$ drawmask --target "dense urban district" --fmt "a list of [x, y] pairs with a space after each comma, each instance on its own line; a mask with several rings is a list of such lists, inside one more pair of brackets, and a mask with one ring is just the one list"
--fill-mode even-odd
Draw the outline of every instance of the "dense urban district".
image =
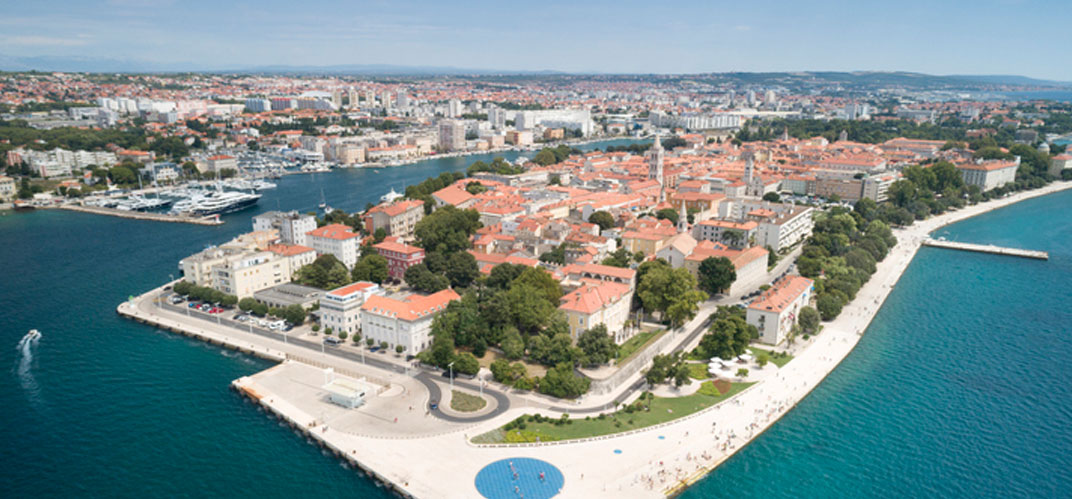
[[[846, 307], [857, 301], [856, 326], [840, 329], [858, 336], [885, 295], [864, 287], [877, 272], [884, 261], [911, 236], [914, 246], [924, 237], [908, 230], [917, 222], [1072, 179], [1072, 105], [1049, 101], [986, 99], [998, 92], [1024, 90], [978, 84], [965, 89], [905, 87], [900, 79], [856, 85], [837, 79], [689, 77], [460, 77], [367, 79], [319, 76], [9, 73], [0, 75], [3, 111], [0, 123], [0, 197], [17, 209], [67, 209], [161, 221], [221, 224], [218, 215], [251, 207], [275, 177], [341, 168], [399, 168], [424, 158], [513, 150], [527, 151], [513, 160], [481, 161], [384, 195], [381, 201], [353, 214], [321, 203], [317, 212], [271, 211], [253, 216], [251, 232], [182, 258], [178, 278], [119, 307], [123, 315], [288, 362], [237, 383], [245, 392], [342, 449], [369, 436], [423, 438], [459, 459], [452, 471], [469, 472], [481, 449], [600, 438], [667, 424], [682, 424], [760, 386], [797, 386], [784, 369], [796, 362], [822, 362], [820, 380], [844, 353], [821, 341]], [[643, 490], [671, 493], [695, 471], [681, 468], [602, 470]], [[406, 494], [429, 495], [436, 475], [418, 479], [389, 458], [372, 458], [352, 453], [384, 481]], [[757, 419], [739, 431], [717, 435], [723, 453], [760, 427]], [[794, 394], [755, 409], [771, 420], [803, 395]], [[578, 143], [614, 138], [635, 140], [583, 153]], [[694, 456], [699, 463], [721, 462], [704, 452]]]

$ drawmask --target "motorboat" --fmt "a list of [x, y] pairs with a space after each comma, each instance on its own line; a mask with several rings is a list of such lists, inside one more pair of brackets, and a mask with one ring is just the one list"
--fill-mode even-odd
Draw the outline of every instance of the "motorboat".
[[392, 188], [389, 193], [384, 195], [380, 198], [382, 202], [390, 203], [400, 198], [404, 197], [404, 194], [398, 193]]

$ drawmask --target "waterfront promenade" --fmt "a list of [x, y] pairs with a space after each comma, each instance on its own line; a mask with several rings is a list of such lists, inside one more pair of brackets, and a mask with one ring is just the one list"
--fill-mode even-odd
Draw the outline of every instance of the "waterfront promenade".
[[565, 479], [561, 497], [652, 497], [679, 492], [725, 460], [785, 414], [815, 387], [850, 353], [929, 233], [943, 226], [1026, 199], [1072, 187], [1072, 183], [1059, 182], [1037, 190], [1017, 194], [941, 215], [895, 231], [898, 241], [872, 277], [837, 319], [826, 324], [822, 333], [790, 363], [729, 401], [674, 422], [620, 435], [612, 435], [582, 442], [556, 442], [516, 446], [483, 446], [470, 443], [471, 437], [496, 428], [519, 415], [536, 412], [556, 417], [557, 411], [514, 404], [505, 412], [483, 422], [447, 432], [400, 438], [356, 434], [344, 427], [318, 424], [320, 408], [307, 406], [260, 374], [240, 379], [236, 384], [257, 394], [261, 405], [302, 427], [314, 424], [317, 430], [307, 433], [349, 459], [362, 463], [403, 494], [419, 497], [479, 497], [473, 479], [484, 466], [496, 460], [526, 457], [544, 460], [564, 471]]

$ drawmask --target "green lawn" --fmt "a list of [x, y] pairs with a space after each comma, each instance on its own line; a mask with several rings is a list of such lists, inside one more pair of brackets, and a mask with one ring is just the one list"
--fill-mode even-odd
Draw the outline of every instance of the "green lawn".
[[450, 404], [452, 410], [463, 412], [472, 412], [480, 410], [486, 406], [486, 400], [480, 397], [455, 390], [452, 393]]
[[[640, 409], [630, 413], [623, 409], [603, 418], [573, 419], [565, 424], [556, 424], [552, 422], [526, 422], [525, 427], [509, 430], [500, 428], [473, 438], [473, 443], [508, 443], [563, 440], [584, 438], [618, 433], [651, 426], [683, 417], [714, 405], [737, 394], [753, 383], [731, 383], [727, 392], [716, 396], [718, 392], [712, 381], [706, 381], [697, 393], [684, 397], [666, 398], [656, 397], [651, 401], [650, 410]], [[532, 416], [521, 416], [526, 419]]]
[[[767, 351], [770, 356], [770, 362], [774, 364], [779, 368], [783, 367], [795, 357], [786, 353], [779, 353]], [[766, 351], [766, 350], [754, 347], [749, 347], [749, 349], [753, 355], [757, 355], [761, 351]]]
[[638, 333], [621, 345], [616, 356], [616, 364], [620, 366], [626, 363], [637, 353], [641, 351], [664, 334], [668, 330], [661, 330], [657, 331], [650, 331]]
[[687, 363], [686, 365], [689, 370], [689, 376], [694, 379], [701, 380], [705, 380], [710, 378], [711, 376], [708, 371], [708, 367], [707, 364], [701, 363]]

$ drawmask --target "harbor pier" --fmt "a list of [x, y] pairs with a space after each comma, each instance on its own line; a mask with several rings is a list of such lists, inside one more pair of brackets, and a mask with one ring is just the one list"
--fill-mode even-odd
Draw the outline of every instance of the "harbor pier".
[[198, 225], [216, 226], [225, 223], [216, 216], [200, 217], [194, 216], [174, 215], [163, 213], [132, 211], [121, 210], [112, 208], [87, 206], [71, 204], [65, 204], [54, 206], [58, 209], [103, 215], [134, 219], [178, 223], [188, 223]]
[[994, 254], [1044, 260], [1048, 260], [1049, 257], [1047, 252], [1043, 251], [1030, 250], [1015, 248], [1002, 247], [994, 245], [988, 245], [958, 242], [939, 240], [931, 238], [923, 239], [922, 244], [926, 246]]

